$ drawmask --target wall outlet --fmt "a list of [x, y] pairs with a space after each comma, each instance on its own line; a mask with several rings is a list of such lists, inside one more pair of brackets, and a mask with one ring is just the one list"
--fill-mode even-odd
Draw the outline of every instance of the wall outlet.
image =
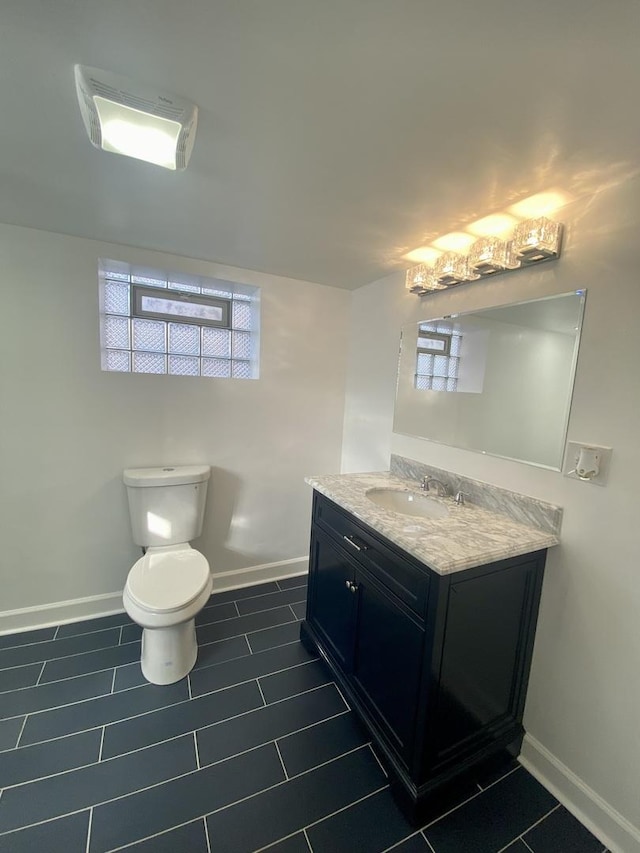
[[[586, 484], [590, 483], [603, 486], [607, 483], [612, 448], [596, 445], [591, 443], [568, 441], [566, 448], [563, 467], [562, 471], [565, 476], [578, 480]], [[596, 458], [599, 469], [598, 475], [586, 480], [582, 479], [577, 472], [579, 461], [583, 450], [588, 452], [584, 455]]]

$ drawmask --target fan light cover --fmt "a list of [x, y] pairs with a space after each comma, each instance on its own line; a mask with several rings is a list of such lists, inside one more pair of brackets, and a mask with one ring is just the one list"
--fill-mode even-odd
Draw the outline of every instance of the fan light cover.
[[83, 121], [92, 144], [97, 148], [150, 162], [172, 170], [186, 169], [194, 143], [198, 111], [196, 106], [178, 97], [139, 85], [130, 79], [105, 71], [76, 64], [75, 69], [76, 89]]

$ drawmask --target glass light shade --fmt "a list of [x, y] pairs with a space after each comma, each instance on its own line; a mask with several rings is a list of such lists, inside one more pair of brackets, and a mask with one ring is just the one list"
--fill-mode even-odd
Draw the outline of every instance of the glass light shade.
[[435, 264], [433, 270], [436, 280], [442, 285], [447, 286], [451, 286], [479, 278], [479, 275], [470, 271], [469, 269], [467, 257], [453, 252], [447, 252], [438, 259]]
[[560, 223], [554, 222], [544, 217], [540, 217], [522, 222], [515, 229], [512, 242], [512, 249], [514, 256], [524, 264], [531, 263], [557, 257], [560, 251], [561, 229]]
[[483, 237], [475, 242], [471, 248], [468, 257], [469, 270], [483, 276], [515, 268], [521, 264], [517, 259], [513, 260], [510, 244], [496, 237]]
[[94, 100], [101, 127], [103, 149], [112, 152], [143, 160], [172, 170], [176, 170], [176, 147], [181, 128], [180, 123], [125, 106], [97, 96]]
[[406, 288], [412, 292], [421, 295], [436, 290], [444, 289], [447, 286], [438, 282], [434, 274], [433, 269], [423, 264], [421, 264], [408, 270], [406, 274]]

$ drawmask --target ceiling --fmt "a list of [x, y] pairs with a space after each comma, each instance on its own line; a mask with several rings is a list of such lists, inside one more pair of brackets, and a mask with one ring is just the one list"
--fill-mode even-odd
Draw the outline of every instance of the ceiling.
[[[407, 266], [401, 254], [446, 232], [540, 190], [557, 187], [581, 197], [636, 175], [640, 168], [640, 111], [636, 102], [640, 74], [640, 4], [635, 0], [440, 0], [135, 0], [0, 0], [0, 221], [148, 248], [351, 289]], [[195, 148], [187, 171], [176, 173], [92, 148], [77, 109], [73, 77], [74, 62], [108, 69], [195, 101], [201, 110]]]

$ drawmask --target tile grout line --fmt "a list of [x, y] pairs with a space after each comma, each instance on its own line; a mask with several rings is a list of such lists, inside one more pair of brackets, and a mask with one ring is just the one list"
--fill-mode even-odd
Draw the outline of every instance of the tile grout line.
[[237, 614], [237, 618], [240, 618], [241, 615], [236, 601], [235, 600], [232, 602], [235, 608]]
[[255, 680], [257, 686], [260, 693], [261, 698], [263, 702], [263, 707], [267, 707], [267, 704], [262, 688], [260, 684], [259, 677], [256, 677]]
[[[212, 815], [271, 790], [286, 784], [286, 781], [281, 781], [272, 785], [206, 813], [191, 818], [187, 821], [141, 839], [136, 839], [136, 844], [151, 837], [164, 834], [172, 829], [175, 829], [210, 815]], [[172, 778], [163, 780], [120, 796], [113, 797], [98, 803], [93, 804], [91, 808], [122, 800], [139, 793], [157, 788], [165, 784], [196, 774], [198, 770], [191, 770]], [[0, 832], [0, 839], [11, 835], [24, 829], [28, 826], [29, 828], [46, 824], [58, 819], [71, 816], [86, 811], [87, 805], [69, 812], [57, 815], [56, 816], [5, 831]], [[301, 772], [291, 777], [289, 781], [304, 776], [336, 761], [363, 748], [364, 747], [358, 747], [347, 752], [340, 756], [335, 757], [314, 767]], [[356, 801], [338, 810], [331, 814], [336, 814], [341, 811], [389, 787], [387, 784]], [[134, 843], [130, 841], [125, 844], [111, 850], [110, 853], [115, 853], [116, 850], [121, 850]], [[311, 826], [333, 815], [328, 815], [309, 825]]]
[[[44, 661], [41, 668], [38, 678], [33, 686], [37, 686], [39, 685], [47, 663], [47, 661]], [[12, 691], [5, 691], [8, 692], [14, 692]]]
[[186, 678], [188, 691], [188, 699], [191, 700], [193, 699], [191, 682], [190, 673], [188, 673]]
[[339, 685], [334, 681], [331, 682], [334, 685], [338, 692], [347, 709], [351, 711], [351, 707], [344, 696], [341, 690]]
[[[158, 708], [153, 708], [139, 714], [108, 721], [106, 723], [94, 725], [89, 728], [76, 731], [70, 732], [50, 738], [47, 738], [40, 741], [36, 741], [33, 743], [25, 745], [27, 746], [33, 746], [58, 740], [86, 732], [95, 730], [107, 725], [116, 725], [120, 723], [135, 719], [160, 711], [182, 705], [189, 701], [188, 699], [184, 699], [177, 702], [162, 706]], [[274, 705], [288, 700], [323, 688], [328, 686], [328, 684], [332, 684], [334, 682], [329, 682], [297, 693], [295, 693], [273, 701], [268, 705]], [[204, 697], [205, 696], [210, 696], [228, 689], [233, 689], [231, 688], [241, 686], [244, 684], [250, 683], [257, 679], [253, 678], [239, 684], [235, 684], [228, 687], [222, 688], [219, 689], [206, 694], [202, 694], [202, 696], [197, 696], [196, 700]], [[260, 708], [255, 708], [240, 713], [240, 714], [229, 717], [201, 727], [203, 729], [233, 719], [244, 714], [252, 713], [253, 711], [260, 710]], [[138, 749], [132, 750], [125, 753], [121, 753], [121, 755], [130, 754], [146, 747], [139, 747]], [[17, 745], [11, 749], [0, 752], [0, 756], [4, 752], [9, 752], [17, 749]], [[182, 735], [177, 735], [177, 736], [158, 742], [159, 743], [166, 742]], [[112, 694], [104, 694], [93, 698], [103, 698]], [[36, 713], [46, 713], [46, 711], [33, 712]], [[58, 707], [70, 707], [70, 705], [60, 706]], [[33, 716], [35, 714], [28, 714], [25, 716]], [[121, 694], [127, 691], [119, 691]], [[57, 710], [55, 708], [47, 710]], [[343, 713], [351, 709], [346, 709]], [[80, 700], [83, 701], [92, 701], [90, 700]], [[70, 703], [73, 704], [80, 704], [78, 703]], [[129, 689], [135, 689], [134, 687]], [[117, 755], [112, 757], [118, 757]], [[335, 716], [341, 715], [339, 714]], [[23, 727], [24, 729], [24, 722]], [[26, 717], [25, 718], [26, 723]]]
[[319, 819], [307, 825], [303, 829], [306, 838], [307, 830], [326, 820], [359, 804], [369, 799], [385, 790], [389, 790], [389, 785], [386, 784], [350, 803]]
[[[150, 714], [180, 705], [190, 700], [181, 698], [178, 702], [173, 702], [168, 705], [163, 705], [158, 708], [152, 708], [139, 714], [134, 714], [130, 716], [108, 721], [108, 722], [101, 725], [113, 725]], [[81, 699], [76, 702], [70, 702], [65, 705], [57, 705], [51, 708], [43, 708], [38, 711], [31, 711], [25, 716], [32, 716], [36, 714], [43, 714], [63, 708], [68, 708], [73, 705], [77, 705], [83, 702], [89, 702], [95, 699], [101, 699], [114, 694], [108, 693], [101, 693], [96, 696]], [[259, 688], [266, 705], [271, 705], [291, 699], [296, 696], [300, 696], [305, 693], [310, 693], [314, 690], [317, 690], [335, 682], [327, 682], [302, 691], [285, 696], [280, 699], [276, 699], [272, 702], [266, 702], [262, 693], [262, 688], [258, 685]], [[220, 693], [225, 690], [229, 690], [235, 687], [240, 687], [245, 684], [258, 680], [254, 677], [228, 685], [224, 687], [220, 687], [198, 695], [194, 698], [200, 699], [206, 696], [210, 696], [216, 693]], [[100, 723], [87, 729], [79, 729], [78, 731], [68, 732], [62, 735], [57, 735], [56, 737], [46, 738], [40, 741], [36, 741], [32, 744], [26, 744], [29, 746], [35, 746], [36, 744], [45, 743], [89, 731], [100, 728]], [[312, 660], [297, 664], [267, 673], [257, 677], [262, 678], [267, 678], [273, 675], [278, 675], [291, 669], [296, 669], [301, 666], [306, 666], [311, 663], [316, 662]], [[146, 687], [146, 684], [141, 684], [133, 687], [126, 688], [117, 693], [125, 693], [129, 690], [136, 690], [140, 687]], [[17, 714], [13, 717], [8, 717], [5, 719], [14, 719], [22, 714]], [[0, 755], [4, 752], [9, 752], [12, 750], [0, 750]], [[217, 725], [217, 723], [213, 723], [210, 725]], [[217, 722], [225, 722], [221, 720]], [[23, 723], [23, 729], [25, 720]]]
[[[103, 652], [109, 649], [115, 649], [141, 642], [139, 638], [125, 642], [107, 645], [70, 654], [52, 658], [46, 658], [44, 662], [52, 662], [78, 657], [82, 655]], [[238, 638], [250, 634], [257, 633], [290, 624], [299, 620], [295, 616], [283, 622], [254, 629], [253, 631], [247, 631], [232, 635], [208, 642], [202, 642], [198, 641], [198, 645], [201, 647], [209, 646], [215, 643]], [[257, 615], [257, 613], [265, 613], [270, 611], [266, 610], [253, 613], [245, 614], [238, 617], [230, 617], [227, 619], [217, 620], [210, 623], [206, 623], [196, 626], [197, 629], [204, 628], [232, 621], [235, 619]], [[20, 668], [42, 662], [38, 660], [2, 667], [0, 665], [0, 673], [6, 670], [11, 670]], [[23, 648], [21, 647], [12, 647], [8, 649], [0, 649], [0, 660], [3, 651], [10, 651], [16, 648]], [[273, 610], [283, 608], [290, 608], [290, 605], [279, 605], [278, 607], [268, 609]], [[116, 631], [116, 627], [104, 630]], [[48, 640], [40, 642], [53, 642], [53, 640]], [[75, 639], [75, 637], [63, 638], [65, 639]], [[26, 645], [39, 645], [37, 643]], [[76, 635], [79, 636], [90, 636], [88, 635]], [[90, 632], [93, 634], [101, 632]], [[61, 681], [67, 679], [57, 679]], [[83, 674], [91, 674], [89, 673], [80, 673]], [[79, 677], [77, 676], [68, 676], [71, 677]], [[108, 666], [103, 669], [108, 669]]]
[[207, 848], [207, 853], [212, 853], [207, 822], [206, 817], [202, 817], [203, 821], [206, 842]]
[[55, 640], [57, 637], [61, 626], [59, 625], [57, 626], [52, 639]]
[[86, 842], [85, 853], [89, 853], [90, 847], [91, 831], [92, 827], [93, 809], [92, 805], [89, 811], [89, 818], [87, 832], [87, 838]]
[[250, 650], [250, 654], [252, 655], [255, 653], [254, 652], [248, 637], [248, 633], [246, 633], [243, 635], [248, 646]]
[[[80, 673], [49, 681], [37, 686], [46, 686], [72, 680], [77, 678], [81, 678], [105, 672], [112, 668], [111, 665], [94, 670], [90, 670], [84, 673]], [[210, 664], [200, 667], [196, 667], [194, 671], [199, 672], [234, 660], [238, 660], [243, 657], [247, 657], [252, 653], [249, 650], [249, 655], [245, 654], [233, 657], [221, 662]], [[245, 634], [241, 634], [235, 636], [198, 645], [201, 648], [207, 648], [221, 642], [223, 643], [229, 640], [235, 640], [241, 637], [245, 638], [245, 642], [250, 650]], [[24, 687], [16, 688], [12, 690], [0, 691], [0, 696], [10, 693], [14, 693], [25, 690], [33, 689], [34, 685], [29, 685]], [[117, 664], [115, 668], [120, 668], [130, 666], [134, 666], [140, 661], [136, 660], [125, 663]], [[4, 669], [0, 669], [0, 675], [5, 671], [22, 668], [24, 666], [32, 666], [33, 664], [22, 664], [15, 667], [9, 667]], [[144, 686], [146, 686], [146, 682], [134, 685], [130, 687], [124, 688], [122, 692]], [[292, 645], [295, 641], [290, 642], [262, 650], [264, 652], [287, 645]], [[111, 648], [115, 649], [119, 646], [114, 646], [78, 654], [92, 654], [96, 651], [99, 652], [106, 651], [106, 648]], [[123, 644], [124, 645], [132, 645], [141, 643], [139, 640]], [[57, 660], [63, 660], [64, 658], [53, 659], [53, 663]], [[79, 655], [70, 655], [69, 657], [75, 657]], [[312, 658], [313, 661], [319, 658]], [[287, 622], [286, 624], [291, 624], [291, 622]], [[44, 661], [45, 664], [50, 661]], [[269, 630], [267, 629], [258, 629], [261, 630]], [[312, 661], [308, 661], [304, 663], [307, 663]]]
[[423, 838], [428, 846], [429, 850], [432, 853], [436, 853], [435, 849], [429, 840], [426, 836], [423, 829], [422, 831], [421, 829], [420, 833]]
[[522, 768], [518, 765], [499, 779], [493, 782], [484, 789], [473, 794], [447, 811], [435, 818], [420, 829], [422, 832], [449, 815], [464, 805], [480, 796], [483, 793], [487, 791], [492, 787], [505, 779]]
[[417, 830], [409, 835], [394, 843], [390, 846], [384, 849], [381, 853], [391, 853], [405, 843], [411, 839], [421, 835], [421, 831]]
[[555, 806], [532, 824], [519, 835], [513, 839], [506, 845], [501, 848], [497, 853], [501, 853], [509, 847], [515, 840], [521, 840], [530, 851], [530, 847], [523, 836], [545, 820], [560, 807], [559, 801]]
[[[105, 735], [106, 725], [102, 727], [99, 749], [98, 758], [96, 763], [102, 763], [102, 756], [104, 740]], [[60, 775], [58, 774], [52, 774], [55, 775]], [[92, 765], [87, 765], [90, 766]]]
[[373, 756], [376, 762], [377, 763], [386, 779], [390, 777], [389, 776], [385, 768], [382, 764], [375, 751], [373, 748], [372, 742], [369, 742], [368, 745]]
[[[97, 670], [81, 673], [63, 678], [44, 682], [37, 684], [16, 688], [12, 690], [0, 691], [0, 698], [11, 693], [18, 693], [22, 691], [31, 690], [37, 687], [46, 687], [50, 685], [62, 683], [81, 678], [86, 678], [106, 672], [114, 667], [109, 666]], [[129, 664], [122, 664], [119, 666], [127, 666], [137, 663], [134, 661]], [[5, 670], [0, 670], [0, 676]], [[56, 708], [61, 706], [52, 706]], [[7, 717], [3, 719], [8, 719], [11, 717]]]
[[[130, 625], [114, 626], [81, 634], [77, 634], [61, 638], [59, 640], [71, 640], [81, 637], [86, 637], [110, 631], [119, 631], [119, 640], [112, 645], [100, 646], [98, 648], [85, 650], [67, 655], [62, 655], [56, 658], [46, 658], [44, 662], [58, 660], [83, 654], [88, 654], [104, 650], [108, 648], [117, 648], [121, 645], [129, 645], [135, 642], [140, 642], [140, 637], [122, 643], [122, 635], [125, 627], [131, 627], [134, 623]], [[210, 626], [248, 617], [291, 606], [288, 604], [280, 604], [273, 607], [244, 614], [240, 614], [236, 604], [238, 616], [234, 616], [202, 623], [197, 625], [196, 628], [205, 628]], [[54, 638], [48, 639], [0, 649], [0, 661], [3, 652], [31, 646], [35, 646], [54, 642]], [[0, 671], [7, 669], [12, 669], [40, 662], [36, 660], [10, 666], [0, 666]], [[256, 631], [265, 630], [278, 625], [255, 629]], [[242, 631], [240, 633], [224, 639], [231, 639], [235, 636], [242, 636]], [[299, 602], [292, 603], [302, 603], [303, 599]]]
[[197, 734], [194, 729], [193, 734], [194, 746], [196, 762], [196, 770], [200, 770], [201, 768], [197, 738]]
[[[110, 645], [100, 646], [94, 649], [90, 649], [72, 653], [67, 655], [61, 655], [57, 657], [45, 658], [45, 663], [52, 663], [66, 659], [79, 657], [83, 655], [107, 651], [107, 650], [121, 648], [116, 644], [108, 644]], [[39, 660], [35, 660], [9, 666], [0, 667], [0, 674], [5, 671], [9, 671], [42, 662]], [[132, 645], [135, 643], [140, 643], [140, 640], [134, 640], [123, 644], [123, 646]]]
[[274, 740], [273, 743], [275, 747], [285, 776], [285, 780], [289, 780], [289, 776], [286, 769], [280, 750], [277, 740]]
[[[190, 732], [182, 732], [169, 738], [145, 745], [132, 750], [102, 759], [102, 738], [100, 745], [99, 759], [95, 761], [43, 776], [6, 786], [7, 789], [22, 787], [38, 782], [58, 776], [62, 776], [80, 769], [85, 769], [89, 767], [95, 766], [99, 763], [104, 764], [132, 754], [156, 747], [187, 736]], [[315, 726], [319, 725], [349, 713], [347, 710], [334, 715], [320, 720], [281, 736], [279, 739], [283, 740]], [[209, 763], [204, 766], [209, 767], [246, 754], [267, 745], [270, 741], [265, 742]], [[258, 707], [229, 718], [205, 725], [194, 731], [194, 734], [222, 723], [228, 722], [251, 713], [262, 710], [262, 708]], [[301, 693], [285, 698], [297, 698], [305, 693]], [[362, 744], [350, 751], [350, 752], [368, 745]], [[84, 731], [92, 731], [101, 728], [97, 726], [92, 729]], [[347, 752], [333, 758], [341, 757], [349, 753]], [[105, 724], [102, 728], [105, 730], [110, 724]], [[37, 743], [47, 743], [52, 741], [44, 741]], [[68, 735], [62, 737], [69, 737], [74, 735]], [[60, 740], [64, 738], [52, 739], [55, 740]], [[285, 699], [277, 701], [287, 701]]]
[[25, 714], [24, 718], [14, 749], [16, 749], [19, 747], [21, 738], [24, 731], [29, 714]]
[[113, 667], [113, 674], [111, 688], [110, 694], [114, 694], [116, 678], [117, 671], [117, 667]]
[[310, 853], [313, 853], [313, 849], [310, 841], [307, 834], [306, 827], [303, 831], [304, 837], [309, 849]]

